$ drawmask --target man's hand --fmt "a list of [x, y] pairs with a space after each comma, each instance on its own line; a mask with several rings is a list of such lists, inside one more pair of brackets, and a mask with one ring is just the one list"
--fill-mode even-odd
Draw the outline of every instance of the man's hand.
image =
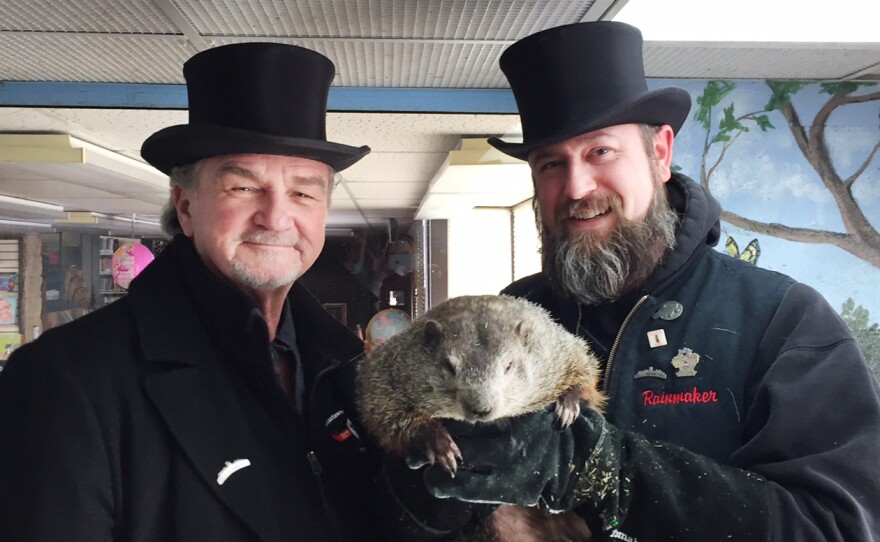
[[443, 499], [435, 497], [428, 492], [424, 481], [425, 469], [426, 460], [408, 459], [413, 465], [408, 466], [404, 459], [393, 455], [386, 455], [383, 467], [383, 477], [386, 487], [399, 511], [395, 520], [400, 526], [409, 540], [447, 540], [463, 529], [473, 527], [494, 511], [495, 506], [478, 504], [454, 499]]
[[589, 514], [588, 521], [603, 529], [617, 525], [617, 505], [619, 460], [613, 438], [607, 438], [613, 430], [598, 412], [586, 408], [572, 425], [560, 431], [554, 424], [555, 416], [551, 410], [541, 411], [494, 423], [473, 425], [447, 421], [446, 426], [461, 451], [462, 461], [454, 477], [438, 465], [430, 466], [425, 473], [424, 480], [428, 491], [436, 497], [476, 503], [509, 504], [529, 506], [539, 505], [553, 512], [564, 512], [583, 505], [579, 512]]

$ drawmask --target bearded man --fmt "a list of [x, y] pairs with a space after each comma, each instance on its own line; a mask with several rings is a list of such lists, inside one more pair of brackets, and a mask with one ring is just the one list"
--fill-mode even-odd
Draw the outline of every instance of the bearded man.
[[463, 458], [454, 479], [434, 465], [423, 473], [423, 484], [436, 499], [424, 498], [419, 508], [406, 503], [435, 530], [447, 525], [452, 502], [471, 503], [485, 514], [497, 503], [538, 506], [554, 513], [573, 512], [585, 522], [593, 540], [670, 541], [880, 541], [880, 391], [851, 333], [827, 302], [813, 288], [711, 249], [718, 242], [720, 206], [702, 186], [671, 169], [674, 139], [690, 110], [690, 95], [677, 87], [648, 91], [643, 69], [641, 33], [634, 27], [615, 22], [589, 22], [549, 29], [520, 40], [505, 51], [500, 62], [516, 98], [523, 127], [524, 142], [489, 141], [502, 152], [529, 162], [533, 175], [536, 215], [543, 245], [543, 272], [515, 282], [503, 291], [543, 305], [566, 329], [587, 339], [603, 364], [603, 388], [609, 399], [605, 416], [587, 408], [568, 430], [556, 431], [552, 411], [512, 419], [508, 426], [451, 430]]

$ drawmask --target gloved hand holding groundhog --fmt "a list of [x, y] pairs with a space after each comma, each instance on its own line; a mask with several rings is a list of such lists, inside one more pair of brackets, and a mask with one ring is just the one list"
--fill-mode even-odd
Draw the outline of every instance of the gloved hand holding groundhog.
[[490, 424], [475, 425], [447, 421], [446, 426], [459, 448], [462, 459], [454, 476], [436, 464], [427, 468], [424, 474], [425, 486], [431, 494], [442, 499], [453, 498], [461, 501], [479, 503], [509, 504], [540, 508], [554, 514], [570, 511], [580, 506], [590, 509], [601, 524], [594, 528], [616, 527], [620, 513], [618, 495], [620, 490], [618, 452], [614, 442], [613, 430], [600, 414], [591, 409], [585, 409], [570, 427], [560, 430], [554, 412], [545, 410]]
[[[395, 461], [385, 469], [389, 485], [419, 524], [438, 533], [449, 533], [484, 523], [472, 534], [455, 540], [483, 540], [485, 532], [491, 532], [491, 540], [550, 540], [552, 533], [565, 532], [567, 540], [589, 540], [591, 531], [600, 532], [616, 526], [621, 514], [619, 464], [614, 429], [595, 411], [586, 408], [569, 427], [560, 430], [557, 415], [548, 409], [491, 423], [477, 425], [449, 420], [443, 423], [459, 448], [460, 458], [454, 475], [439, 463], [431, 464], [421, 452], [407, 453], [406, 462]], [[515, 510], [517, 516], [527, 512], [532, 529], [524, 533], [522, 520], [511, 526], [505, 518]], [[577, 509], [577, 514], [562, 514]]]
[[[528, 507], [532, 517], [541, 521], [543, 531], [537, 530], [532, 534], [535, 540], [547, 539], [562, 532], [567, 533], [559, 539], [590, 540], [590, 533], [602, 532], [617, 526], [626, 509], [619, 496], [628, 494], [628, 487], [621, 487], [619, 455], [616, 431], [593, 409], [584, 409], [576, 420], [568, 427], [559, 430], [559, 421], [553, 411], [545, 410], [488, 425], [468, 425], [451, 422], [446, 424], [461, 451], [462, 459], [454, 478], [435, 464], [425, 470], [424, 482], [428, 492], [441, 499], [449, 498], [467, 502], [505, 504]], [[524, 533], [518, 531], [508, 535], [503, 522], [495, 521], [494, 531], [500, 540], [523, 540]]]

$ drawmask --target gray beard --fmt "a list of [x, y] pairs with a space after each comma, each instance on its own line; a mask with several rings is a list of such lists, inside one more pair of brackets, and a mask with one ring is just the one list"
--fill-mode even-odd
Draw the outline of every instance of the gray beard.
[[535, 199], [536, 221], [542, 241], [542, 257], [543, 269], [549, 276], [552, 287], [559, 294], [570, 297], [582, 305], [593, 306], [614, 301], [644, 282], [657, 265], [667, 249], [674, 248], [679, 218], [667, 201], [665, 186], [658, 183], [651, 206], [644, 219], [637, 221], [626, 220], [622, 215], [619, 199], [611, 205], [618, 218], [617, 224], [607, 239], [596, 239], [592, 232], [569, 233], [561, 222], [552, 231], [544, 224], [538, 204]]
[[269, 291], [292, 285], [300, 275], [300, 267], [298, 266], [294, 269], [289, 269], [285, 274], [271, 278], [262, 277], [257, 274], [249, 267], [238, 260], [231, 260], [231, 266], [234, 277], [230, 277], [236, 283], [256, 291]]

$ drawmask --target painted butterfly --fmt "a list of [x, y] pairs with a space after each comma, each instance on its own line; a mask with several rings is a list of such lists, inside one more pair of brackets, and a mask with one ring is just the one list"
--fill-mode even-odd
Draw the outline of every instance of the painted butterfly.
[[728, 236], [725, 247], [726, 252], [733, 257], [756, 265], [760, 254], [760, 246], [757, 238], [750, 241], [742, 252], [740, 253], [738, 245], [732, 236]]

